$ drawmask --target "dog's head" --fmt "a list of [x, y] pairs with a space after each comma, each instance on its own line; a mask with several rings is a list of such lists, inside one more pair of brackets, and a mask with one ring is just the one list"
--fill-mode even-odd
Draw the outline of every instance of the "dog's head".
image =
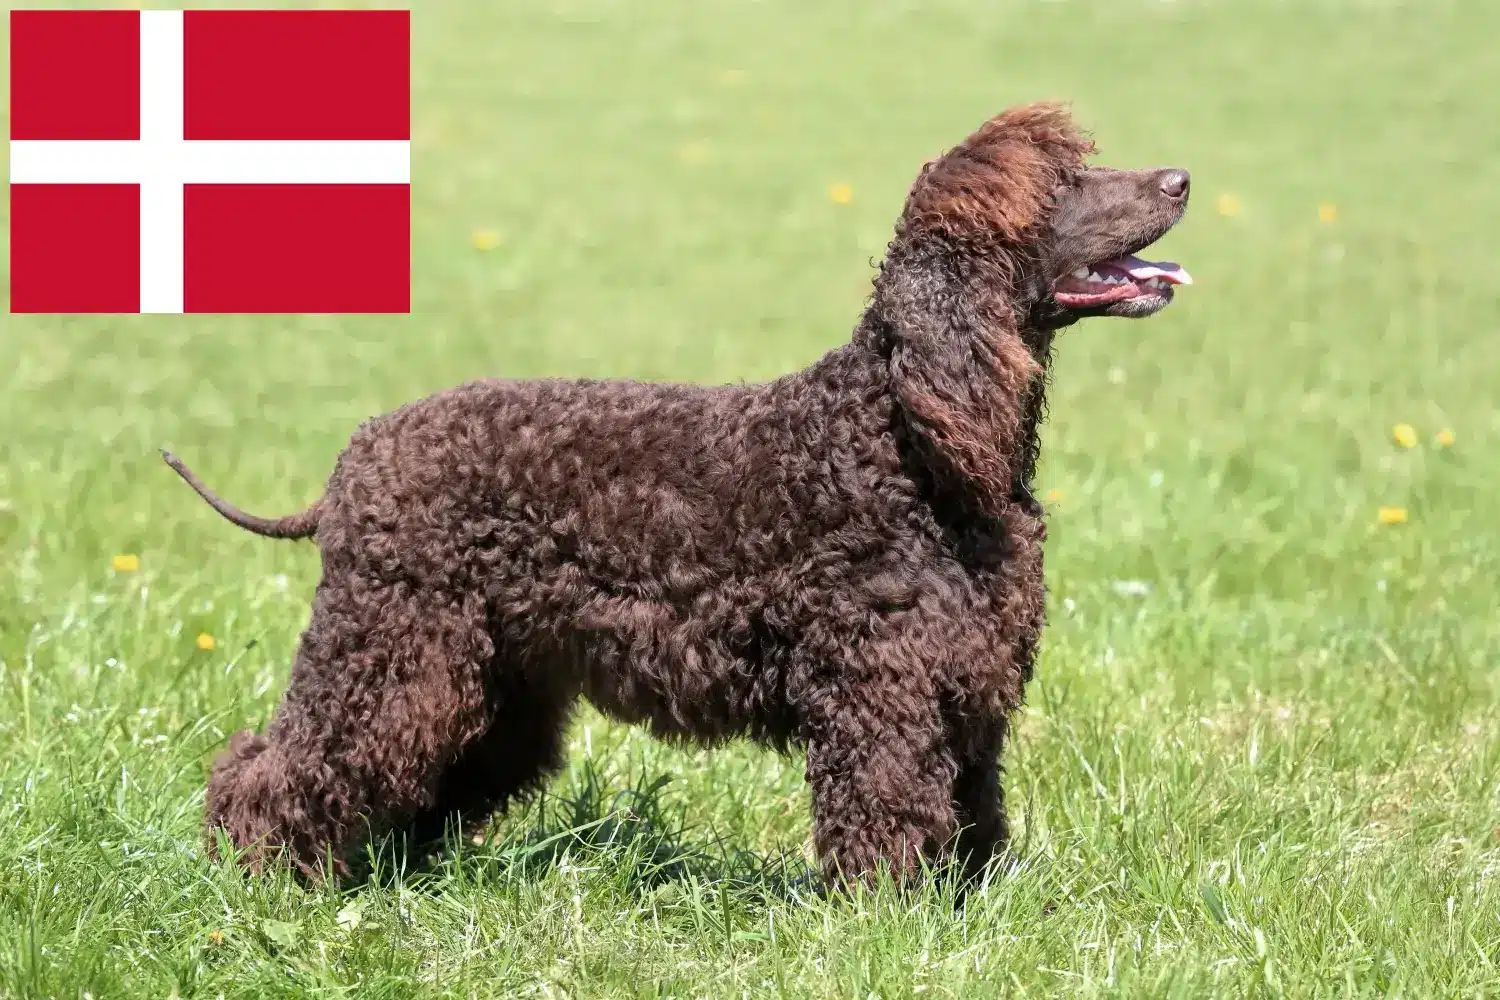
[[891, 383], [911, 423], [973, 490], [982, 507], [994, 514], [1025, 493], [1035, 465], [1044, 375], [1053, 330], [1090, 315], [1146, 316], [1170, 303], [1173, 287], [1191, 280], [1176, 264], [1153, 263], [1135, 256], [1181, 219], [1188, 197], [1188, 173], [1177, 169], [1124, 171], [1084, 165], [1094, 147], [1057, 104], [1037, 104], [1011, 110], [989, 121], [957, 147], [925, 165], [911, 189], [862, 325], [871, 345], [888, 356]]
[[908, 197], [899, 229], [908, 240], [931, 238], [981, 254], [987, 251], [1005, 263], [1008, 292], [1024, 326], [1051, 330], [1090, 316], [1146, 317], [1172, 301], [1174, 286], [1192, 283], [1187, 271], [1171, 262], [1152, 262], [1136, 256], [1180, 221], [1189, 201], [1189, 174], [1178, 168], [1120, 170], [1083, 164], [1094, 145], [1075, 128], [1064, 108], [1050, 103], [1015, 108], [989, 121], [957, 147], [925, 165]]

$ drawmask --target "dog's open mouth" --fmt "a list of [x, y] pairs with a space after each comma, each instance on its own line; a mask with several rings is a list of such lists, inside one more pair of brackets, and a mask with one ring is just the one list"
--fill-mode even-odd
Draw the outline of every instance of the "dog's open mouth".
[[1150, 297], [1171, 301], [1173, 286], [1192, 284], [1192, 278], [1183, 268], [1173, 262], [1151, 262], [1129, 254], [1077, 269], [1057, 282], [1053, 290], [1053, 298], [1059, 305], [1077, 309], [1098, 307], [1137, 298]]

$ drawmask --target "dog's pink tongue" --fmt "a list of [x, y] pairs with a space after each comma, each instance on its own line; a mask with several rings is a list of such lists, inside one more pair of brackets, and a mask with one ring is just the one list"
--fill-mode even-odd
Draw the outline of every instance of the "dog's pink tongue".
[[1126, 255], [1108, 262], [1112, 265], [1126, 272], [1131, 278], [1139, 280], [1148, 280], [1152, 278], [1158, 278], [1175, 285], [1189, 285], [1193, 283], [1190, 274], [1174, 262], [1153, 262], [1144, 260], [1133, 255]]

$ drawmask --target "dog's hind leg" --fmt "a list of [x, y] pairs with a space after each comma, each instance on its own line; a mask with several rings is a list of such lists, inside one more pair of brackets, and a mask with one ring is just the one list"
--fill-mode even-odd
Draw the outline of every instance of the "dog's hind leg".
[[407, 584], [372, 583], [360, 577], [329, 585], [326, 577], [316, 596], [311, 623], [303, 636], [288, 692], [264, 737], [238, 737], [216, 768], [209, 788], [206, 819], [210, 835], [222, 828], [237, 846], [251, 850], [251, 860], [282, 847], [305, 873], [316, 875], [326, 857], [340, 871], [368, 826], [377, 830], [400, 824], [435, 804], [441, 775], [485, 727], [485, 668], [494, 654], [481, 597], [430, 590], [415, 594]]
[[469, 744], [457, 760], [442, 775], [435, 804], [418, 815], [408, 827], [408, 838], [414, 846], [438, 841], [450, 829], [468, 833], [511, 802], [539, 789], [563, 764], [564, 732], [578, 694], [563, 674], [521, 669], [508, 663], [496, 663], [489, 683], [490, 724], [488, 730]]

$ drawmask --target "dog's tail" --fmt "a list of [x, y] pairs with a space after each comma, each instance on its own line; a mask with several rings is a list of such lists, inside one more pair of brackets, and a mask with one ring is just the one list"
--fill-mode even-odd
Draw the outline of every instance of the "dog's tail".
[[244, 529], [266, 537], [288, 539], [298, 539], [310, 537], [315, 533], [322, 501], [317, 502], [307, 509], [298, 513], [275, 519], [262, 518], [242, 511], [218, 496], [197, 477], [184, 463], [169, 451], [163, 450], [162, 455], [165, 462], [214, 509], [230, 522]]

